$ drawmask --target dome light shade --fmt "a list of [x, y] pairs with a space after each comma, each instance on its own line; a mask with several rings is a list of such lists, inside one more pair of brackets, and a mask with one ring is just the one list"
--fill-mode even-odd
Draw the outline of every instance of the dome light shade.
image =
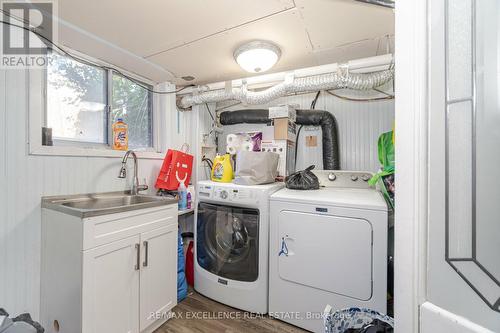
[[238, 47], [234, 53], [234, 58], [241, 68], [250, 73], [261, 73], [267, 71], [275, 65], [279, 59], [281, 54], [280, 48], [271, 43], [262, 41], [254, 41]]

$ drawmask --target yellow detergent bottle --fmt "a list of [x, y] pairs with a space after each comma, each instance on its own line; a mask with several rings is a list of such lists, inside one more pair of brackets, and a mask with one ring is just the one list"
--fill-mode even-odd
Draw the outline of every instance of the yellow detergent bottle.
[[114, 123], [112, 127], [113, 137], [113, 148], [114, 150], [118, 150], [127, 151], [128, 149], [128, 124], [124, 123], [122, 118], [118, 118], [116, 122]]
[[233, 169], [231, 163], [231, 158], [229, 153], [224, 155], [218, 155], [215, 157], [211, 173], [211, 180], [218, 182], [231, 182], [233, 178]]

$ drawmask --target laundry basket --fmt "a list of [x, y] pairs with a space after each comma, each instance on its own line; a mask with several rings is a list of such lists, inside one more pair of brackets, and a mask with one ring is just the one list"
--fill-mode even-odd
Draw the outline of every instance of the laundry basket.
[[43, 327], [38, 323], [32, 320], [31, 316], [27, 313], [22, 314], [14, 318], [9, 318], [9, 314], [2, 308], [0, 308], [0, 333], [43, 333], [44, 331]]
[[[354, 333], [377, 332], [393, 332], [394, 322], [393, 318], [370, 309], [353, 307], [336, 311], [329, 305], [327, 305], [324, 312], [325, 333]], [[371, 328], [376, 328], [376, 330], [368, 330]]]

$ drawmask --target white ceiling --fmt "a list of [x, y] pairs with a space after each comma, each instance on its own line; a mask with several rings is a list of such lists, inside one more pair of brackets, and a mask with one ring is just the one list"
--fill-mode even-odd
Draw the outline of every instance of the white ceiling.
[[[194, 76], [196, 84], [239, 78], [250, 75], [240, 69], [233, 59], [233, 52], [240, 44], [256, 39], [270, 40], [282, 49], [282, 57], [270, 73], [361, 58], [386, 53], [386, 35], [394, 35], [394, 15], [391, 9], [349, 0], [170, 0], [151, 0], [135, 1], [113, 0], [60, 0], [59, 5], [59, 15], [63, 20], [160, 67], [173, 74], [175, 83], [182, 85], [187, 83], [180, 77], [189, 75]], [[63, 43], [72, 46], [71, 40], [66, 40], [62, 35]]]

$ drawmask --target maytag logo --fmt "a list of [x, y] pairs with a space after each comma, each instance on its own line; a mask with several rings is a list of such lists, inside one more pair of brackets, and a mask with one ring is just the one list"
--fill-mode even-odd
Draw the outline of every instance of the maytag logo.
[[56, 2], [51, 0], [24, 2], [26, 1], [0, 0], [2, 17], [2, 31], [1, 48], [2, 52], [1, 57], [0, 67], [5, 68], [17, 68], [21, 69], [33, 67], [45, 67], [47, 64], [47, 52], [51, 48], [52, 42], [56, 43], [56, 26], [53, 19], [56, 15]]
[[220, 278], [218, 278], [218, 282], [221, 284], [226, 285], [228, 284], [228, 281]]

